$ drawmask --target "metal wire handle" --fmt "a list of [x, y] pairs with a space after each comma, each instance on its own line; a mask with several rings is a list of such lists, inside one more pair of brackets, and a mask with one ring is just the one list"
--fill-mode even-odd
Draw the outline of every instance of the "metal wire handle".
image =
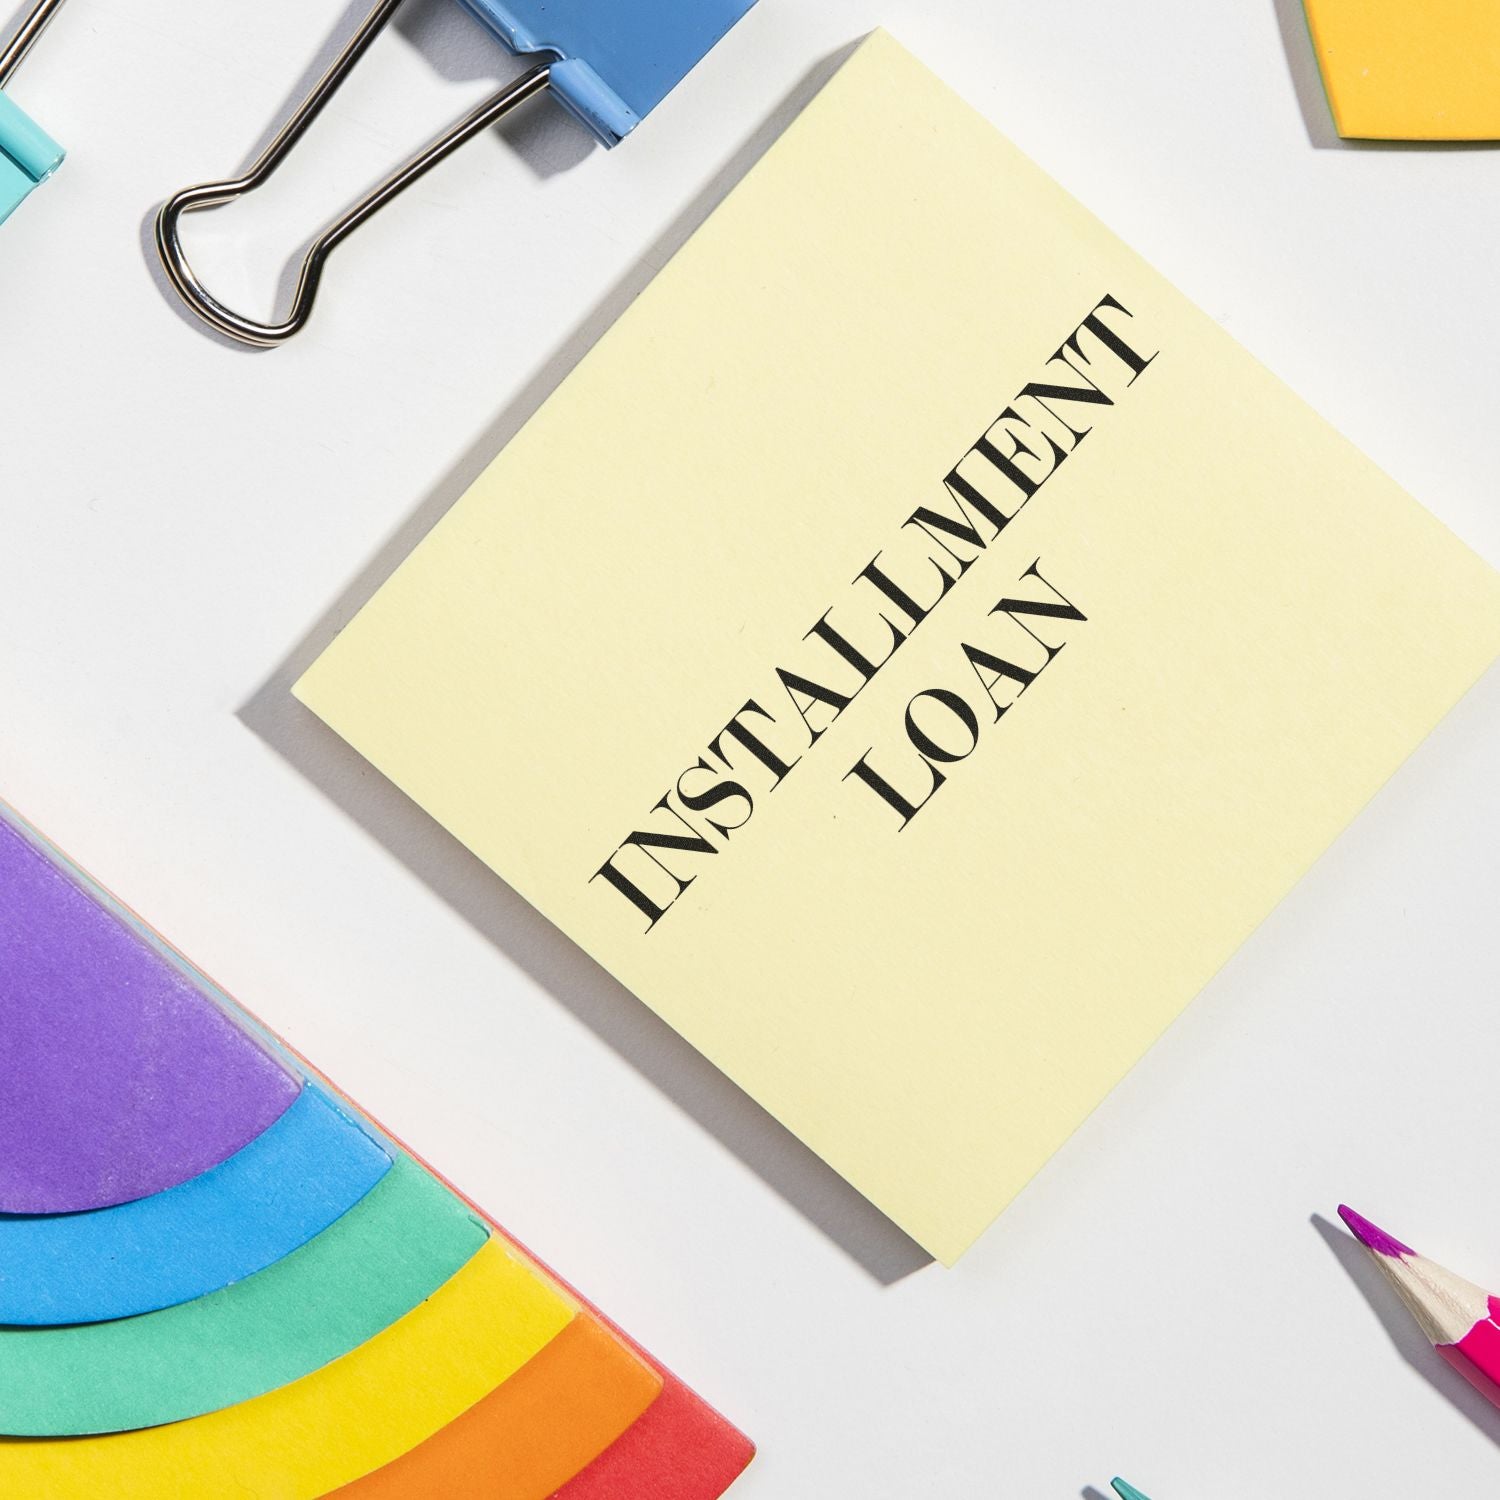
[[[400, 4], [402, 0], [379, 0], [353, 37], [250, 169], [240, 178], [198, 185], [176, 193], [163, 205], [157, 217], [155, 238], [162, 265], [176, 293], [203, 322], [231, 338], [256, 347], [273, 347], [295, 336], [309, 320], [327, 257], [352, 232], [443, 159], [549, 86], [549, 64], [538, 65], [476, 108], [371, 191], [318, 235], [304, 258], [290, 310], [282, 323], [263, 323], [233, 311], [207, 292], [187, 261], [180, 242], [179, 223], [181, 215], [225, 205], [264, 184], [316, 118]], [[42, 0], [54, 8], [62, 0]]]
[[0, 55], [0, 89], [3, 89], [61, 6], [64, 0], [39, 0]]

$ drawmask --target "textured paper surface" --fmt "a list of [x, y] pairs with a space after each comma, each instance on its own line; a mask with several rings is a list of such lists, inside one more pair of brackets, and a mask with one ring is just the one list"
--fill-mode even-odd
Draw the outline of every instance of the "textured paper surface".
[[1488, 0], [1305, 0], [1306, 12], [1330, 104], [1340, 135], [1357, 138], [1490, 140], [1500, 138], [1500, 6]]
[[170, 1190], [110, 1208], [65, 1215], [0, 1217], [0, 1325], [45, 1325], [85, 1323], [130, 1317], [201, 1297], [264, 1269], [319, 1234], [364, 1196], [392, 1165], [388, 1154], [317, 1085], [309, 1083], [281, 1118], [225, 1162]]
[[749, 1439], [680, 1382], [669, 1378], [660, 1396], [632, 1426], [596, 1460], [556, 1493], [558, 1500], [717, 1500], [752, 1461], [756, 1451]]
[[551, 1278], [624, 1347], [644, 1363], [661, 1384], [660, 1394], [618, 1440], [609, 1445], [591, 1464], [557, 1491], [557, 1500], [717, 1500], [756, 1456], [752, 1441], [585, 1296], [516, 1241], [491, 1217], [484, 1215], [493, 1232], [517, 1254]]
[[701, 1500], [717, 1500], [756, 1456], [752, 1441], [568, 1281], [517, 1240], [489, 1214], [470, 1203], [510, 1253], [556, 1287], [646, 1366], [661, 1383], [661, 1393], [637, 1420], [587, 1468], [557, 1491], [557, 1500]]
[[404, 1155], [369, 1193], [319, 1236], [263, 1271], [210, 1296], [138, 1317], [63, 1328], [0, 1328], [0, 1434], [37, 1436], [120, 1431], [171, 1422], [241, 1403], [302, 1378], [379, 1334], [434, 1293], [477, 1253], [488, 1237], [487, 1229], [447, 1189]]
[[171, 1188], [225, 1160], [268, 1127], [295, 1099], [300, 1083], [206, 996], [59, 869], [0, 814], [0, 1033], [5, 1053], [0, 1075], [0, 1213], [58, 1213], [101, 1208]]
[[[1500, 643], [1497, 576], [890, 39], [869, 40], [307, 674], [296, 692], [349, 741], [937, 1256], [952, 1262], [1048, 1158], [1493, 658]], [[602, 872], [614, 864], [664, 913], [654, 922]], [[908, 821], [857, 772], [863, 763], [918, 809]], [[764, 756], [725, 734], [731, 721], [760, 735]], [[911, 607], [864, 577], [873, 558]], [[821, 621], [840, 630], [846, 655], [812, 633]], [[679, 844], [642, 848], [638, 831]]]
[[339, 1360], [301, 1380], [243, 1404], [188, 1421], [130, 1432], [65, 1440], [0, 1439], [0, 1495], [63, 1500], [223, 1500], [227, 1496], [253, 1496], [257, 1500], [314, 1500], [406, 1452], [453, 1420], [526, 1363], [573, 1319], [575, 1306], [491, 1239], [451, 1280], [399, 1322]]
[[[465, 1329], [462, 1344], [480, 1363], [478, 1376], [463, 1367], [462, 1349], [454, 1363], [436, 1361], [451, 1389], [438, 1390], [414, 1415], [399, 1413], [395, 1438], [344, 1422], [336, 1469], [311, 1470], [275, 1440], [268, 1455], [259, 1455], [254, 1432], [234, 1421], [200, 1418], [164, 1430], [175, 1440], [164, 1447], [148, 1439], [156, 1428], [122, 1438], [0, 1439], [0, 1494], [44, 1484], [49, 1500], [96, 1500], [105, 1484], [112, 1495], [218, 1495], [211, 1458], [214, 1444], [223, 1443], [228, 1456], [227, 1483], [264, 1498], [323, 1493], [323, 1484], [341, 1485], [419, 1445], [483, 1401], [510, 1408], [498, 1394], [510, 1372], [533, 1361], [519, 1342], [537, 1331], [532, 1317], [561, 1299], [565, 1313], [580, 1303], [622, 1350], [636, 1357], [663, 1392], [622, 1440], [609, 1445], [582, 1477], [559, 1492], [571, 1499], [578, 1483], [591, 1496], [602, 1481], [611, 1496], [672, 1494], [673, 1500], [715, 1500], [754, 1455], [749, 1441], [601, 1312], [506, 1235], [494, 1219], [469, 1204], [496, 1237], [454, 1280], [435, 1294], [446, 1319]], [[321, 1435], [319, 1423], [353, 1418], [360, 1399], [350, 1372], [381, 1392], [405, 1359], [423, 1361], [416, 1330], [434, 1328], [431, 1320], [406, 1318], [387, 1335], [286, 1389], [287, 1403], [261, 1398], [250, 1405]], [[166, 955], [172, 950], [54, 850], [52, 856], [99, 905], [119, 915], [148, 946]], [[252, 1029], [257, 1025], [244, 1009], [203, 981], [225, 1012]], [[267, 1039], [267, 1043], [293, 1072], [308, 1064]], [[521, 1321], [493, 1345], [485, 1341], [507, 1316]], [[473, 1331], [462, 1322], [487, 1293], [496, 1299], [484, 1306]], [[581, 1453], [589, 1433], [569, 1432]], [[1, 803], [0, 818], [26, 826]], [[601, 1422], [607, 1401], [598, 1401], [593, 1416]], [[544, 1299], [534, 1296], [536, 1285], [553, 1289]], [[501, 1253], [513, 1262], [508, 1270], [497, 1266]]]
[[407, 1500], [419, 1496], [497, 1496], [507, 1500], [545, 1500], [588, 1465], [645, 1411], [662, 1390], [662, 1379], [592, 1317], [581, 1314], [530, 1362], [468, 1411], [406, 1455], [337, 1492], [346, 1500]]

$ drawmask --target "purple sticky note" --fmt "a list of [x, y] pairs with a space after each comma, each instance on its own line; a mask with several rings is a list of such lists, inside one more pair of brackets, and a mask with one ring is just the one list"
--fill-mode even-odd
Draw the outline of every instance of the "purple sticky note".
[[0, 814], [0, 1212], [37, 1214], [89, 1210], [119, 1204], [171, 1188], [226, 1160], [278, 1119], [298, 1095], [301, 1083], [255, 1038], [237, 1026], [207, 994]]

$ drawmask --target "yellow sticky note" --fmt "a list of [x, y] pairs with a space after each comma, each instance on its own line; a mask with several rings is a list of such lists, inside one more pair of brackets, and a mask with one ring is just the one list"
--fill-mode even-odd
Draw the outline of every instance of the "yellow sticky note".
[[298, 696], [940, 1259], [952, 1262], [1040, 1167], [1500, 650], [1497, 576], [901, 48], [879, 33], [863, 46], [302, 679]]
[[1345, 137], [1420, 140], [1483, 140], [1500, 138], [1500, 5], [1493, 0], [1305, 0], [1306, 13], [1338, 132]]
[[242, 1495], [261, 1500], [313, 1500], [399, 1457], [469, 1409], [549, 1343], [576, 1316], [573, 1304], [493, 1238], [433, 1296], [370, 1341], [315, 1373], [248, 1402], [191, 1420], [123, 1433], [57, 1440], [0, 1439], [0, 1495], [51, 1500], [215, 1500]]

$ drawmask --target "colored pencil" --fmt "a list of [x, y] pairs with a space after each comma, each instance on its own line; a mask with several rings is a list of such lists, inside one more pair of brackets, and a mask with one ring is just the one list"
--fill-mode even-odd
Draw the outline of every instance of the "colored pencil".
[[1414, 1251], [1349, 1208], [1340, 1205], [1339, 1214], [1352, 1233], [1369, 1252], [1400, 1295], [1439, 1355], [1496, 1405], [1500, 1407], [1500, 1300]]
[[1112, 1480], [1112, 1486], [1121, 1500], [1149, 1500], [1144, 1494], [1126, 1481], [1118, 1477]]

